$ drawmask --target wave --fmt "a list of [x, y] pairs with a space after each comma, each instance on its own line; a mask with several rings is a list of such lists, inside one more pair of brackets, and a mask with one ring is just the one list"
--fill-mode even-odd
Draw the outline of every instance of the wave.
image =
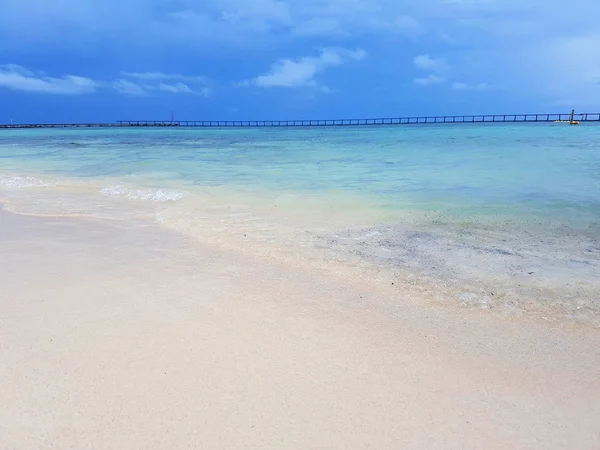
[[112, 185], [101, 189], [100, 193], [104, 195], [115, 196], [122, 196], [134, 200], [141, 200], [159, 202], [166, 202], [177, 201], [188, 195], [189, 192], [170, 189], [165, 189], [161, 188], [155, 189], [135, 189], [126, 187], [122, 185]]
[[50, 187], [54, 186], [54, 184], [38, 179], [32, 177], [26, 176], [8, 175], [4, 175], [0, 174], [0, 187], [3, 188], [13, 189], [24, 188], [37, 188]]

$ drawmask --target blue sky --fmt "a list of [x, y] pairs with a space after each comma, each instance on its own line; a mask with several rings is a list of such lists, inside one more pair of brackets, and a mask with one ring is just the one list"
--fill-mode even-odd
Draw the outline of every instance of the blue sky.
[[420, 0], [3, 0], [0, 18], [0, 122], [114, 121], [119, 119], [168, 120], [173, 109], [178, 120], [216, 120], [385, 117], [405, 115], [534, 112], [563, 112], [572, 108], [594, 112], [600, 108], [600, 0]]

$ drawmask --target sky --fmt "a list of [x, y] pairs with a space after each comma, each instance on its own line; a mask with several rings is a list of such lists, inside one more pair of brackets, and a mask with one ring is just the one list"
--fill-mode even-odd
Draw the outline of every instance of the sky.
[[334, 0], [1, 0], [0, 31], [0, 123], [76, 122], [130, 120], [170, 120], [173, 113], [176, 120], [276, 120], [393, 117], [413, 115], [544, 113], [600, 110], [600, 0]]

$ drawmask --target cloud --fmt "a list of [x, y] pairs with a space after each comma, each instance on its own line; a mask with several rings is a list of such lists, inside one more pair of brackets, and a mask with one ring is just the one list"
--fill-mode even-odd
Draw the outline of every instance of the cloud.
[[274, 38], [284, 42], [289, 38], [303, 38], [318, 37], [350, 40], [363, 35], [399, 35], [413, 38], [422, 32], [422, 24], [412, 12], [417, 9], [408, 1], [386, 0], [202, 0], [180, 0], [168, 2], [159, 0], [71, 0], [4, 0], [0, 24], [0, 37], [11, 37], [10, 42], [0, 39], [0, 46], [20, 47], [33, 46], [42, 42], [51, 46], [54, 42], [69, 43], [74, 33], [83, 42], [118, 42], [122, 46], [157, 44], [176, 44], [181, 47], [212, 48], [216, 43], [245, 47]]
[[446, 82], [446, 74], [449, 70], [450, 66], [445, 58], [433, 58], [428, 54], [423, 54], [421, 55], [417, 55], [413, 60], [414, 66], [419, 70], [430, 72], [430, 74], [424, 77], [418, 77], [413, 80], [416, 85], [425, 86], [441, 84]]
[[440, 84], [445, 82], [446, 80], [445, 78], [432, 74], [429, 75], [425, 77], [415, 78], [414, 81], [415, 84], [423, 86]]
[[118, 92], [125, 95], [138, 96], [144, 96], [148, 94], [147, 90], [142, 86], [138, 84], [128, 80], [120, 79], [112, 84], [112, 87]]
[[14, 90], [35, 93], [70, 95], [86, 94], [95, 92], [98, 88], [99, 84], [90, 78], [72, 75], [65, 75], [59, 78], [55, 78], [33, 73], [20, 65], [8, 65], [0, 66], [0, 87], [3, 87]]
[[188, 88], [190, 87], [183, 83], [170, 84], [166, 84], [161, 82], [158, 86], [158, 90], [169, 92], [175, 94], [184, 93], [189, 94], [193, 93], [192, 89]]
[[186, 94], [195, 95], [207, 98], [212, 94], [211, 90], [205, 85], [209, 82], [206, 77], [198, 76], [191, 76], [179, 74], [156, 72], [124, 72], [120, 75], [130, 79], [121, 79], [117, 82], [113, 84], [113, 87], [123, 94], [137, 96], [149, 95], [153, 91], [160, 91], [175, 94]]
[[[362, 2], [346, 2], [343, 6], [338, 2], [313, 10], [307, 9], [304, 14], [299, 14], [295, 19], [294, 24], [289, 30], [291, 35], [297, 37], [312, 37], [346, 39], [351, 39], [361, 35], [376, 35], [401, 36], [414, 39], [423, 33], [422, 24], [414, 17], [403, 13], [394, 14], [393, 9], [386, 14], [378, 7], [376, 1], [371, 7], [367, 7]], [[338, 8], [334, 7], [338, 3]]]
[[[507, 94], [498, 101], [522, 104], [534, 102], [570, 101], [600, 104], [597, 69], [599, 0], [572, 0], [567, 8], [558, 0], [392, 0], [129, 0], [3, 0], [0, 18], [0, 55], [21, 55], [29, 61], [45, 61], [60, 54], [69, 68], [83, 62], [73, 57], [85, 50], [87, 67], [52, 74], [55, 79], [47, 79], [47, 74], [12, 74], [18, 81], [4, 77], [3, 86], [27, 85], [30, 92], [103, 90], [132, 95], [194, 95], [177, 83], [187, 86], [196, 95], [207, 96], [210, 84], [167, 73], [187, 70], [197, 61], [212, 61], [211, 71], [229, 85], [233, 67], [253, 68], [259, 52], [275, 61], [287, 55], [309, 55], [316, 42], [324, 47], [366, 48], [372, 61], [362, 74], [365, 85], [377, 76], [377, 86], [401, 96], [405, 80], [424, 86], [446, 85], [448, 89], [484, 91], [475, 80], [486, 80], [492, 97], [498, 89]], [[285, 57], [263, 75], [245, 84], [301, 85], [321, 87], [319, 81], [324, 72], [318, 62]], [[118, 74], [128, 54], [141, 65], [145, 62], [156, 72]], [[397, 70], [397, 60], [408, 61], [416, 73]], [[95, 80], [114, 67], [115, 74], [104, 83]], [[88, 81], [68, 78], [78, 73], [88, 74]], [[170, 65], [159, 66], [168, 55]]]
[[[277, 38], [284, 41], [288, 38], [315, 38], [352, 39], [364, 35], [401, 35], [413, 37], [420, 33], [421, 26], [418, 20], [407, 12], [407, 6], [394, 0], [208, 0], [202, 3], [190, 1], [184, 2], [187, 8], [172, 12], [172, 17], [178, 17], [180, 26], [195, 26], [196, 30], [216, 30], [208, 35], [213, 42], [234, 39], [238, 44], [245, 45], [264, 38]], [[228, 33], [219, 32], [224, 28], [228, 29]]]
[[411, 16], [407, 15], [401, 15], [392, 21], [392, 28], [399, 33], [403, 34], [408, 37], [416, 38], [418, 36], [423, 33], [422, 26], [418, 20]]
[[328, 36], [343, 37], [347, 32], [340, 21], [331, 17], [314, 17], [296, 26], [293, 31], [293, 36], [306, 37], [315, 37]]
[[282, 59], [274, 63], [271, 67], [270, 72], [260, 75], [253, 79], [242, 82], [241, 85], [252, 85], [260, 87], [284, 87], [288, 88], [307, 87], [317, 87], [318, 83], [315, 77], [327, 69], [353, 61], [358, 61], [364, 59], [367, 55], [365, 51], [361, 49], [353, 50], [329, 48], [330, 49], [323, 49], [318, 56], [313, 56], [303, 57], [296, 59]]
[[209, 97], [211, 94], [210, 88], [202, 87], [192, 89], [187, 85], [183, 83], [179, 82], [174, 84], [169, 84], [161, 82], [156, 88], [160, 91], [168, 92], [174, 94], [191, 94], [205, 97]]
[[288, 26], [292, 23], [292, 12], [289, 2], [274, 0], [233, 1], [231, 0], [225, 0], [220, 3], [221, 9], [220, 18], [232, 25], [241, 25], [247, 28], [262, 31], [267, 29]]
[[596, 0], [572, 0], [566, 9], [561, 0], [430, 0], [423, 2], [407, 0], [179, 0], [168, 2], [161, 0], [4, 0], [0, 23], [0, 45], [15, 48], [43, 43], [48, 49], [58, 42], [71, 46], [75, 34], [79, 43], [117, 42], [123, 47], [157, 44], [210, 49], [225, 43], [241, 47], [246, 47], [273, 40], [282, 46], [288, 39], [317, 37], [350, 40], [367, 36], [401, 36], [414, 38], [421, 35], [446, 33], [474, 47], [504, 37], [513, 40], [526, 35], [534, 38], [562, 34], [585, 34], [598, 29], [595, 17], [600, 16], [600, 3]]
[[133, 78], [143, 80], [178, 80], [184, 82], [196, 82], [207, 83], [207, 78], [200, 76], [190, 76], [179, 74], [156, 72], [123, 72], [122, 75], [128, 78]]
[[597, 107], [600, 103], [600, 33], [595, 32], [590, 34], [567, 37], [555, 37], [541, 44], [527, 46], [521, 49], [512, 57], [524, 73], [529, 76], [537, 75], [536, 80], [529, 88], [556, 102], [585, 107]]
[[[413, 60], [413, 64], [416, 69], [423, 71], [430, 72], [427, 76], [414, 78], [413, 82], [418, 85], [423, 86], [437, 85], [445, 83], [456, 77], [455, 71], [446, 59], [441, 57], [434, 58], [427, 54], [416, 55]], [[468, 83], [460, 81], [455, 81], [449, 86], [454, 90], [476, 90], [480, 91], [487, 90], [491, 87], [486, 83]]]
[[487, 90], [491, 88], [489, 84], [481, 82], [479, 83], [471, 84], [463, 82], [454, 82], [451, 87], [455, 90], [476, 90], [480, 91]]
[[[209, 97], [211, 93], [210, 89], [206, 86], [207, 81], [204, 77], [173, 74], [164, 74], [156, 72], [140, 73], [123, 73], [121, 78], [114, 81], [96, 81], [87, 77], [71, 75], [66, 75], [58, 78], [37, 74], [19, 65], [11, 64], [9, 65], [0, 65], [0, 87], [26, 92], [65, 95], [90, 94], [102, 89], [111, 89], [121, 94], [132, 96], [146, 96], [153, 92], [161, 92], [173, 94], [185, 94]], [[175, 80], [188, 80], [188, 84]]]
[[418, 69], [427, 71], [436, 72], [443, 72], [449, 68], [447, 61], [443, 58], [433, 58], [428, 54], [423, 54], [415, 57], [413, 61], [414, 66]]

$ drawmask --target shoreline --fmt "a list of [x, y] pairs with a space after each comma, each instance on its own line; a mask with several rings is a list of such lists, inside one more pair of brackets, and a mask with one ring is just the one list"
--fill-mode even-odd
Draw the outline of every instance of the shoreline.
[[600, 328], [600, 284], [595, 274], [600, 268], [600, 242], [592, 230], [564, 230], [559, 227], [544, 234], [525, 227], [519, 231], [507, 223], [462, 223], [442, 216], [438, 219], [409, 212], [395, 216], [386, 216], [365, 202], [357, 205], [348, 199], [349, 208], [337, 207], [333, 210], [320, 200], [280, 194], [274, 199], [244, 197], [227, 190], [196, 187], [194, 191], [186, 191], [184, 186], [163, 183], [161, 187], [121, 185], [118, 179], [92, 180], [36, 178], [27, 174], [21, 174], [16, 177], [23, 186], [5, 186], [0, 191], [0, 198], [12, 212], [61, 217], [65, 216], [117, 220], [144, 220], [186, 235], [203, 244], [217, 244], [224, 248], [249, 252], [310, 268], [333, 270], [352, 269], [355, 277], [367, 276], [384, 279], [420, 297], [425, 291], [430, 303], [464, 308], [485, 309], [498, 316], [521, 317]]
[[516, 319], [502, 319], [478, 310], [434, 306], [370, 277], [355, 278], [348, 272], [309, 268], [255, 254], [201, 243], [150, 223], [125, 221], [22, 216], [0, 210], [0, 252], [10, 268], [0, 273], [1, 358], [0, 391], [4, 401], [0, 413], [0, 444], [14, 448], [38, 446], [123, 448], [131, 445], [162, 449], [168, 446], [298, 448], [395, 448], [402, 447], [439, 448], [534, 448], [595, 448], [600, 441], [596, 425], [600, 417], [598, 372], [600, 368], [600, 335], [595, 330]]

